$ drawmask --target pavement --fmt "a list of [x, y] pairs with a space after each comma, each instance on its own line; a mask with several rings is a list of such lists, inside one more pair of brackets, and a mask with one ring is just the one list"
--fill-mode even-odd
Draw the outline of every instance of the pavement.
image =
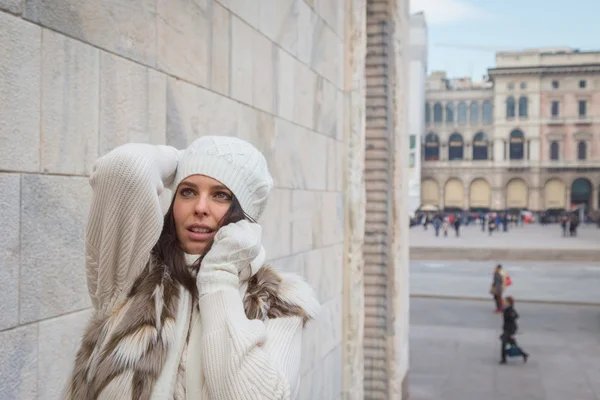
[[555, 305], [522, 303], [517, 302], [516, 307], [520, 315], [517, 342], [531, 355], [528, 363], [524, 364], [521, 358], [509, 359], [508, 365], [499, 365], [500, 351], [501, 315], [492, 314], [493, 303], [480, 301], [412, 298], [411, 302], [409, 400], [600, 400], [600, 307], [594, 306]]
[[[511, 295], [519, 300], [546, 302], [590, 304], [600, 304], [600, 263], [529, 262], [523, 262], [516, 261], [502, 263], [504, 269], [511, 277], [514, 284], [506, 289], [505, 295]], [[489, 289], [491, 284], [493, 268], [498, 262], [466, 261], [410, 260], [410, 287], [411, 295], [468, 298], [490, 300]]]
[[560, 225], [554, 224], [543, 226], [539, 224], [529, 224], [524, 226], [510, 227], [508, 232], [494, 232], [490, 237], [487, 232], [482, 232], [479, 225], [462, 226], [460, 232], [460, 237], [455, 237], [454, 230], [449, 230], [448, 237], [444, 237], [441, 232], [439, 237], [435, 237], [435, 231], [431, 225], [425, 231], [421, 225], [410, 228], [410, 247], [477, 248], [508, 248], [531, 249], [563, 249], [567, 250], [580, 249], [596, 250], [600, 249], [600, 229], [595, 225], [580, 225], [577, 237], [563, 237]]

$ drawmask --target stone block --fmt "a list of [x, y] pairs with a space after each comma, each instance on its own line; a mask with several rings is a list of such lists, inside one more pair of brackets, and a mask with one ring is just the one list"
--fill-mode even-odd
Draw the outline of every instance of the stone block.
[[344, 73], [342, 60], [343, 56], [343, 47], [341, 39], [336, 35], [330, 27], [321, 20], [318, 20], [316, 24], [313, 39], [314, 43], [313, 56], [311, 66], [318, 74], [326, 78], [340, 88], [340, 76], [343, 78]]
[[231, 97], [250, 105], [253, 105], [254, 89], [253, 73], [254, 65], [254, 47], [256, 31], [250, 26], [236, 17], [232, 17], [232, 28], [231, 77]]
[[343, 275], [343, 244], [336, 245], [313, 250], [307, 253], [304, 272], [304, 276], [316, 292], [319, 301], [323, 304], [338, 296], [342, 293], [342, 279], [339, 278]]
[[0, 399], [36, 399], [37, 361], [37, 325], [31, 324], [2, 332], [0, 332]]
[[3, 221], [0, 225], [0, 330], [8, 329], [18, 324], [19, 278], [19, 263], [20, 245], [19, 241], [20, 219], [20, 175], [16, 174], [8, 174], [0, 173], [0, 221]]
[[40, 28], [21, 19], [0, 11], [0, 70], [0, 170], [35, 172], [39, 170], [40, 128], [40, 62], [41, 32]]
[[99, 108], [99, 50], [88, 45], [49, 30], [44, 29], [42, 33], [43, 37], [42, 56], [42, 104], [41, 167], [43, 172], [79, 175], [90, 175], [94, 163], [98, 156]]
[[268, 39], [261, 35], [255, 33], [254, 37], [253, 64], [253, 93], [252, 104], [259, 109], [272, 113], [274, 109], [274, 90], [276, 77], [274, 73], [274, 55], [277, 49]]
[[110, 54], [102, 52], [101, 57], [100, 80], [100, 133], [99, 154], [102, 155], [122, 144], [130, 142], [140, 142], [156, 144], [164, 144], [166, 140], [166, 76], [159, 72]]
[[86, 324], [91, 317], [91, 309], [39, 322], [38, 351], [38, 369], [43, 372], [37, 377], [37, 392], [44, 395], [44, 399], [60, 399], [73, 369], [73, 365], [76, 353], [79, 347]]
[[307, 189], [324, 190], [326, 186], [326, 166], [327, 146], [325, 137], [281, 119], [275, 119], [275, 137], [273, 143], [273, 151], [270, 155], [269, 163], [271, 172], [277, 185], [281, 187], [300, 189]]
[[318, 132], [332, 138], [337, 137], [338, 113], [338, 90], [334, 85], [319, 75], [316, 82], [316, 92], [314, 112], [314, 129]]
[[336, 191], [336, 185], [337, 171], [341, 169], [342, 167], [338, 165], [338, 159], [336, 155], [337, 151], [337, 142], [334, 140], [329, 140], [327, 144], [328, 148], [327, 149], [327, 190], [332, 191]]
[[231, 29], [231, 15], [228, 10], [223, 7], [214, 1], [212, 8], [212, 33], [211, 56], [211, 89], [224, 95], [229, 95], [230, 91], [230, 66], [231, 39], [230, 35]]
[[23, 9], [23, 4], [24, 0], [0, 0], [0, 10], [4, 10], [14, 14], [21, 14]]
[[296, 254], [276, 259], [272, 259], [267, 262], [274, 266], [276, 269], [284, 272], [295, 273], [302, 276], [305, 262], [305, 253]]
[[342, 343], [342, 302], [341, 291], [338, 295], [322, 305], [318, 319], [318, 321], [320, 332], [320, 350], [319, 359], [323, 359], [332, 351]]
[[205, 87], [209, 86], [209, 69], [210, 65], [209, 54], [211, 35], [211, 14], [208, 0], [157, 0], [157, 66], [162, 70], [174, 76]]
[[312, 232], [313, 234], [312, 221], [310, 219], [297, 221], [292, 222], [292, 252], [295, 253], [307, 251], [311, 250], [313, 246], [313, 241]]
[[297, 50], [298, 36], [298, 17], [297, 4], [301, 2], [294, 0], [260, 0], [259, 30], [266, 36], [282, 48], [295, 55]]
[[315, 100], [316, 74], [308, 67], [301, 63], [295, 63], [295, 87], [296, 89], [294, 93], [295, 97], [294, 104], [294, 121], [308, 128], [313, 128]]
[[275, 188], [270, 194], [268, 204], [263, 214], [260, 219], [260, 223], [263, 228], [263, 237], [262, 241], [266, 251], [267, 258], [274, 259], [290, 255], [291, 253], [291, 231], [290, 214], [291, 190]]
[[219, 2], [225, 7], [242, 20], [254, 28], [258, 28], [259, 18], [259, 5], [257, 4], [258, 0], [216, 0]]
[[315, 247], [323, 247], [342, 242], [343, 238], [344, 215], [343, 214], [343, 193], [339, 192], [324, 192], [319, 194], [316, 206], [317, 214], [313, 220], [313, 234]]
[[278, 48], [277, 53], [277, 86], [276, 84], [277, 92], [277, 108], [276, 112], [280, 117], [290, 121], [294, 121], [295, 93], [295, 64], [299, 62], [296, 60], [284, 50]]
[[242, 105], [229, 98], [176, 79], [169, 78], [167, 94], [167, 143], [178, 148], [186, 148], [193, 140], [206, 135], [223, 135], [238, 136], [238, 128], [241, 124], [237, 117], [241, 112]]
[[[336, 113], [337, 117], [336, 130], [336, 140], [340, 141], [340, 142], [344, 140], [344, 125], [345, 127], [344, 120], [345, 122], [344, 115], [344, 104], [346, 100], [346, 96], [343, 91], [344, 90], [339, 90], [338, 93], [337, 98]], [[340, 83], [340, 87], [343, 87], [343, 76]]]
[[112, 0], [108, 1], [86, 0], [25, 0], [24, 17], [43, 26], [123, 56], [149, 66], [154, 66], [156, 57], [156, 0]]
[[316, 12], [336, 33], [340, 38], [344, 38], [344, 15], [345, 7], [343, 3], [329, 0], [314, 0], [314, 8]]
[[333, 399], [338, 398], [341, 393], [342, 381], [342, 347], [338, 346], [323, 359], [319, 363], [315, 368], [302, 377], [299, 399], [303, 400], [322, 399]]
[[298, 1], [297, 5], [298, 21], [298, 31], [297, 58], [307, 65], [312, 65], [314, 41], [314, 35], [317, 23], [319, 19], [312, 8], [303, 1]]
[[86, 283], [84, 247], [84, 227], [91, 201], [91, 191], [87, 178], [56, 176], [23, 175], [21, 185], [21, 239], [20, 304], [20, 323], [27, 323], [83, 309], [90, 306]]

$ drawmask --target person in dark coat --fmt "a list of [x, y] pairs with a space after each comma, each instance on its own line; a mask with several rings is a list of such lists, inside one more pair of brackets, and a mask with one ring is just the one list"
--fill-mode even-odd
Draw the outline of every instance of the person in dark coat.
[[529, 355], [520, 347], [517, 344], [514, 336], [518, 329], [517, 320], [519, 316], [514, 307], [514, 300], [511, 296], [507, 296], [505, 300], [506, 306], [503, 311], [503, 332], [500, 337], [501, 341], [501, 359], [500, 364], [506, 364], [507, 348], [506, 350], [507, 344], [517, 348], [525, 363], [527, 362]]

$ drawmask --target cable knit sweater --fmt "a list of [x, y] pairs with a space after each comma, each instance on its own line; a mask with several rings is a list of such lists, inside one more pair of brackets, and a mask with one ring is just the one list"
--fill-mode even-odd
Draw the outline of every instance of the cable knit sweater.
[[[89, 293], [96, 311], [82, 342], [67, 398], [72, 399], [90, 398], [111, 399], [144, 398], [151, 399], [290, 399], [295, 397], [298, 390], [303, 321], [317, 313], [318, 305], [309, 287], [297, 279], [281, 279], [279, 301], [301, 310], [304, 316], [283, 316], [279, 318], [248, 319], [245, 307], [247, 286], [240, 283], [236, 276], [223, 282], [218, 290], [205, 293], [200, 288], [200, 299], [192, 305], [192, 297], [181, 285], [169, 286], [168, 274], [158, 268], [151, 269], [150, 251], [160, 236], [163, 225], [164, 198], [161, 205], [161, 194], [172, 181], [176, 171], [179, 152], [172, 147], [141, 144], [128, 144], [119, 147], [97, 161], [90, 179], [93, 197], [86, 233], [86, 264]], [[156, 357], [160, 362], [155, 376], [146, 371], [156, 366], [148, 361], [161, 343], [165, 350]], [[134, 330], [129, 320], [147, 318], [140, 329]], [[150, 288], [144, 297], [145, 285]], [[156, 275], [158, 284], [152, 283]]]

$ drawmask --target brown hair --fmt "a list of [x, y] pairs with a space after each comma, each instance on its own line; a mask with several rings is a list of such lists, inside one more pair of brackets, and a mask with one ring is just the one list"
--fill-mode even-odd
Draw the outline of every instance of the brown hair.
[[510, 306], [514, 305], [514, 298], [511, 296], [507, 296], [505, 299], [506, 301]]
[[[179, 243], [177, 236], [173, 210], [175, 199], [175, 195], [168, 210], [165, 215], [162, 232], [157, 242], [154, 246], [151, 252], [155, 262], [165, 265], [174, 281], [178, 282], [196, 298], [197, 294], [196, 280], [195, 276], [200, 266], [205, 254], [211, 249], [212, 241], [207, 247], [204, 253], [190, 268], [186, 263], [184, 252]], [[219, 229], [228, 224], [237, 222], [244, 219], [254, 222], [256, 222], [244, 212], [238, 200], [234, 195], [231, 204], [227, 212], [223, 217], [219, 224]]]

